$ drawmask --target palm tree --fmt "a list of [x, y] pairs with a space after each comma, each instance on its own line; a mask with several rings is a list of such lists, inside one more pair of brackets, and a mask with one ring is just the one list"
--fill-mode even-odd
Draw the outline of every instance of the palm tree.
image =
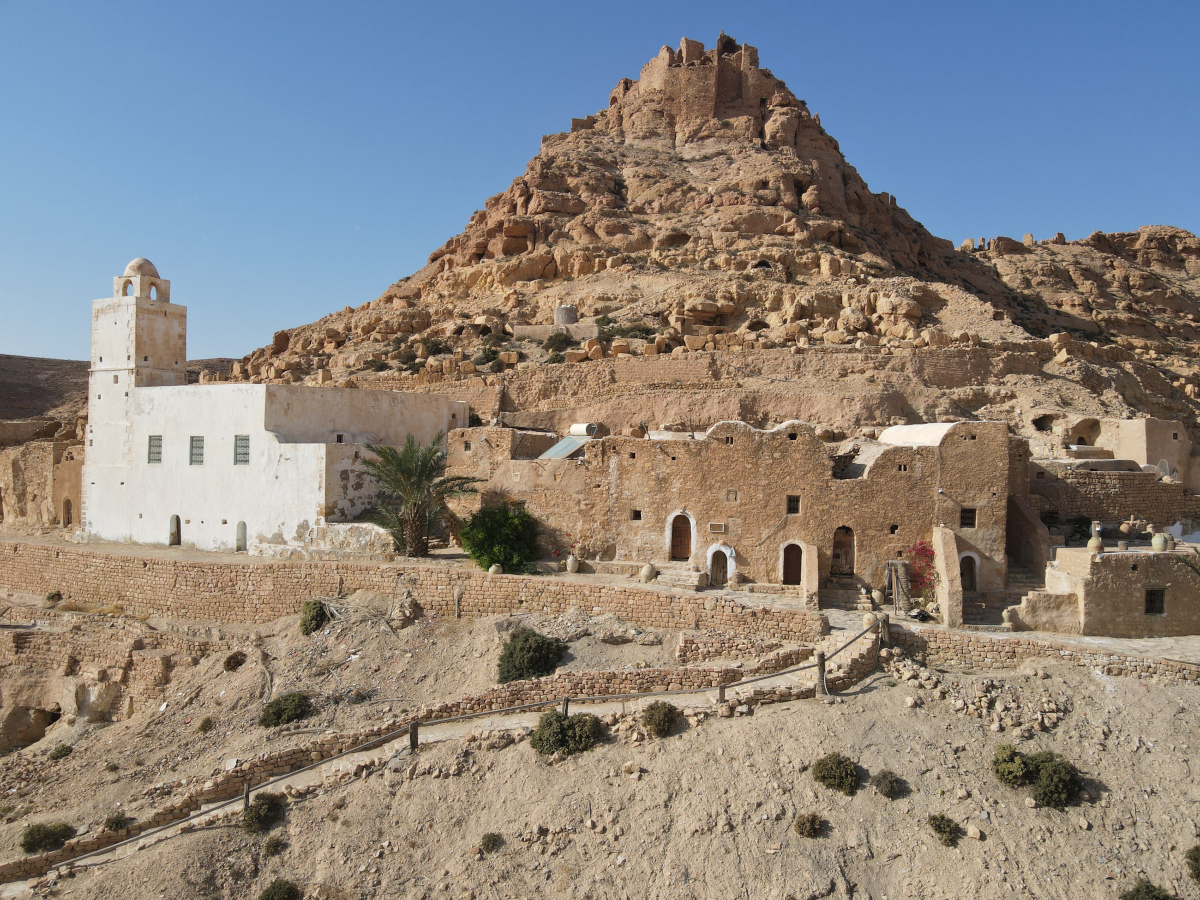
[[408, 556], [428, 555], [429, 527], [448, 515], [447, 502], [449, 497], [475, 492], [473, 484], [482, 480], [467, 476], [445, 476], [447, 454], [442, 448], [444, 433], [439, 431], [428, 445], [423, 445], [411, 434], [407, 435], [403, 448], [381, 445], [366, 445], [376, 458], [363, 460], [362, 465], [378, 482], [383, 501], [375, 508], [375, 521], [390, 532], [396, 545]]

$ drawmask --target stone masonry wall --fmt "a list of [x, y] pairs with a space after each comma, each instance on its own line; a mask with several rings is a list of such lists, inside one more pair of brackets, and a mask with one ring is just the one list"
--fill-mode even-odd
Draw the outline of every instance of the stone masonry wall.
[[890, 633], [892, 642], [913, 654], [924, 658], [927, 664], [975, 669], [1014, 669], [1027, 659], [1054, 659], [1101, 670], [1107, 675], [1154, 676], [1200, 685], [1200, 665], [1161, 659], [1134, 657], [1110, 652], [1087, 650], [1075, 645], [1007, 636], [972, 635], [935, 628], [918, 628], [893, 624]]
[[66, 598], [100, 606], [113, 604], [136, 616], [262, 623], [299, 611], [302, 602], [313, 597], [342, 595], [359, 589], [398, 594], [408, 588], [427, 613], [473, 617], [529, 612], [563, 613], [572, 608], [599, 609], [641, 626], [680, 630], [712, 629], [771, 638], [789, 643], [813, 643], [828, 631], [828, 619], [814, 612], [748, 607], [728, 598], [533, 576], [491, 575], [480, 571], [427, 565], [371, 564], [331, 561], [258, 560], [218, 561], [189, 560], [20, 542], [0, 542], [0, 588], [41, 594], [60, 589]]
[[1053, 511], [1063, 520], [1080, 516], [1105, 522], [1120, 521], [1134, 515], [1163, 527], [1182, 521], [1200, 520], [1200, 497], [1189, 492], [1181, 485], [1158, 482], [1155, 473], [1139, 472], [1106, 472], [1073, 470], [1061, 472], [1055, 479], [1032, 481], [1030, 502], [1039, 512]]

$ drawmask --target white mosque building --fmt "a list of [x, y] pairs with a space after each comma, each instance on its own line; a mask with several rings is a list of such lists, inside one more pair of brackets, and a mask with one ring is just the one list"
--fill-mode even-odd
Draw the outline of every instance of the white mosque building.
[[113, 297], [93, 301], [86, 454], [83, 471], [81, 523], [84, 536], [105, 540], [276, 555], [287, 548], [303, 549], [321, 541], [329, 523], [344, 522], [372, 507], [375, 499], [374, 483], [356, 465], [368, 443], [400, 445], [410, 433], [423, 442], [468, 422], [468, 404], [429, 394], [312, 386], [223, 383], [188, 385], [186, 377], [186, 308], [170, 301], [170, 285], [147, 259], [137, 258], [114, 281]]

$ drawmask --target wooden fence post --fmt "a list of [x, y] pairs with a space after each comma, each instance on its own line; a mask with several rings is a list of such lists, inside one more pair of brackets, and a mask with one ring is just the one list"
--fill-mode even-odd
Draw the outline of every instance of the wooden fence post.
[[564, 717], [568, 716], [569, 710], [569, 698], [563, 698], [562, 703], [562, 714]]
[[409, 741], [410, 751], [416, 752], [418, 748], [419, 736], [419, 722], [415, 720], [409, 725]]

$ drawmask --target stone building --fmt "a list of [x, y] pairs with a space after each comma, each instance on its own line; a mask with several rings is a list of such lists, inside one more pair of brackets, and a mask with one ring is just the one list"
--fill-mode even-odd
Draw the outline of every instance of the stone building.
[[136, 258], [114, 282], [113, 296], [93, 302], [92, 347], [81, 518], [84, 535], [108, 540], [269, 554], [321, 542], [329, 523], [348, 519], [368, 509], [375, 501], [374, 485], [354, 466], [368, 443], [402, 444], [409, 433], [425, 442], [467, 421], [468, 405], [436, 395], [290, 385], [186, 384], [186, 308], [170, 302], [170, 285], [148, 260]]
[[522, 501], [544, 525], [545, 548], [601, 561], [651, 563], [666, 573], [694, 570], [713, 584], [742, 579], [828, 601], [884, 585], [887, 561], [905, 558], [917, 542], [934, 540], [939, 568], [947, 572], [943, 587], [958, 594], [942, 598], [961, 609], [961, 593], [1000, 591], [1004, 586], [1010, 447], [1007, 425], [995, 422], [966, 422], [891, 427], [874, 440], [858, 440], [843, 455], [831, 457], [811, 425], [793, 420], [764, 431], [741, 422], [726, 421], [696, 435], [652, 433], [650, 438], [576, 436], [574, 445], [548, 452], [549, 437], [541, 440], [502, 428], [462, 429], [450, 434], [450, 461], [453, 472], [485, 478], [490, 497]]

